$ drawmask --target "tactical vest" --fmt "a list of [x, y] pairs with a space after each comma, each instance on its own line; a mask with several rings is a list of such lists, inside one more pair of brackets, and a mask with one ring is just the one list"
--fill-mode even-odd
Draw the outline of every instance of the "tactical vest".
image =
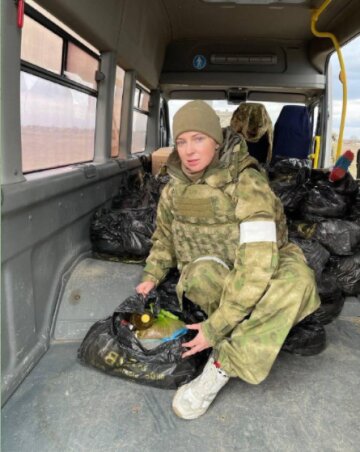
[[[199, 182], [193, 183], [182, 173], [180, 160], [176, 151], [169, 157], [168, 166], [168, 171], [171, 177], [169, 184], [169, 197], [171, 204], [171, 211], [174, 218], [172, 222], [172, 238], [178, 264], [180, 270], [188, 263], [202, 256], [214, 256], [220, 258], [232, 269], [235, 259], [235, 254], [240, 241], [240, 231], [239, 220], [235, 215], [235, 210], [238, 200], [234, 193], [241, 172], [249, 168], [254, 168], [259, 171], [263, 171], [256, 159], [250, 157], [247, 151], [245, 142], [242, 137], [233, 133], [229, 128], [224, 130], [224, 143], [219, 165], [215, 168], [209, 168]], [[281, 202], [275, 195], [275, 219], [277, 230], [277, 242], [279, 249], [287, 243], [287, 232], [286, 219]]]
[[230, 267], [234, 264], [236, 248], [239, 242], [239, 225], [235, 215], [235, 205], [230, 196], [219, 188], [214, 188], [204, 184], [194, 184], [186, 185], [178, 182], [173, 185], [173, 215], [172, 232], [175, 252], [180, 269], [187, 263], [201, 256], [215, 256], [223, 260]]

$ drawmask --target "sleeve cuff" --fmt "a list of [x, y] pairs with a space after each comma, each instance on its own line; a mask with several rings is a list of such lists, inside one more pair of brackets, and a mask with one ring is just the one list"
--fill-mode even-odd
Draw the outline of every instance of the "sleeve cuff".
[[141, 282], [144, 282], [149, 281], [155, 283], [156, 287], [159, 283], [159, 280], [152, 275], [148, 273], [144, 272], [144, 273], [141, 279]]
[[204, 336], [210, 345], [213, 347], [232, 331], [233, 328], [223, 319], [220, 317], [215, 315], [217, 311], [215, 311], [213, 315], [208, 319], [202, 323], [202, 329]]

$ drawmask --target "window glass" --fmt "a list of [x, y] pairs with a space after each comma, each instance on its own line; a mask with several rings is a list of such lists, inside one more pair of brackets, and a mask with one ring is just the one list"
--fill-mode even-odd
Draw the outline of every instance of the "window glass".
[[139, 108], [144, 111], [148, 112], [149, 110], [149, 106], [150, 96], [147, 92], [143, 91], [142, 90], [140, 97], [140, 103]]
[[27, 172], [63, 166], [92, 160], [94, 155], [94, 141], [96, 102], [96, 98], [89, 95], [25, 72], [21, 72], [21, 126], [23, 171]]
[[119, 154], [119, 135], [120, 131], [121, 111], [123, 91], [123, 86], [125, 71], [118, 66], [117, 65], [116, 72], [115, 86], [114, 97], [113, 116], [112, 121], [112, 133], [111, 156], [116, 158]]
[[21, 59], [28, 62], [46, 69], [57, 74], [61, 74], [62, 49], [63, 43], [63, 39], [52, 32], [25, 14], [24, 19], [24, 26], [22, 32], [21, 55]]
[[133, 106], [136, 107], [138, 107], [139, 103], [140, 96], [140, 92], [139, 88], [136, 88], [135, 90]]
[[[212, 100], [206, 101], [216, 112], [220, 119], [221, 127], [225, 127], [229, 126], [233, 112], [237, 109], [238, 105], [229, 104], [226, 100]], [[271, 119], [273, 127], [284, 105], [302, 105], [300, 104], [285, 103], [273, 102], [259, 102], [264, 105]], [[169, 112], [171, 132], [172, 134], [172, 128], [173, 118], [176, 112], [184, 105], [191, 100], [170, 100], [168, 104], [169, 106]]]
[[99, 64], [98, 60], [97, 60], [87, 53], [71, 42], [69, 42], [68, 45], [67, 62], [65, 74], [68, 78], [74, 81], [82, 84], [90, 88], [96, 89], [97, 85], [95, 79], [95, 72], [98, 70]]
[[135, 111], [133, 113], [133, 123], [132, 142], [131, 153], [141, 152], [145, 150], [146, 138], [146, 134], [148, 115]]

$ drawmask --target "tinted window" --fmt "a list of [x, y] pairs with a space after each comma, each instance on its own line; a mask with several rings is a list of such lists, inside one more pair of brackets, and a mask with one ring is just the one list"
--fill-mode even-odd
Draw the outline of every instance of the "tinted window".
[[61, 72], [61, 68], [63, 45], [63, 39], [40, 24], [31, 18], [25, 15], [24, 20], [24, 25], [22, 33], [21, 59], [28, 62], [44, 68], [55, 73], [60, 74]]
[[57, 167], [92, 160], [94, 155], [94, 139], [96, 104], [96, 98], [83, 93], [60, 85], [28, 73], [21, 72], [21, 123], [23, 172], [27, 172]]
[[28, 6], [22, 35], [21, 56], [21, 127], [22, 149], [22, 169], [24, 173], [63, 166], [93, 160], [97, 90], [95, 74], [99, 64], [98, 56], [88, 49], [67, 32], [51, 21], [48, 14], [46, 18]]

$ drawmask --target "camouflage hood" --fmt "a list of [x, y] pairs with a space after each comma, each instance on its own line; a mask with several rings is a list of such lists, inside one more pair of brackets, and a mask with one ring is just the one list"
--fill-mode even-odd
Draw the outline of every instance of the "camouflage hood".
[[[231, 182], [235, 182], [243, 169], [250, 166], [258, 168], [260, 171], [260, 166], [256, 159], [250, 156], [247, 150], [247, 146], [244, 138], [229, 127], [223, 129], [223, 134], [224, 140], [221, 146], [217, 152], [219, 152], [219, 158], [213, 163], [208, 166], [203, 175], [199, 180], [200, 183], [204, 182], [213, 187], [220, 187]], [[190, 184], [191, 182], [181, 169], [181, 160], [175, 147], [167, 160], [167, 170], [169, 175], [174, 179]]]
[[257, 103], [242, 103], [234, 112], [231, 120], [230, 127], [236, 132], [244, 136], [244, 137], [247, 142], [256, 143], [265, 135], [267, 135], [268, 140], [268, 148], [267, 163], [271, 160], [272, 153], [273, 131], [272, 121], [264, 105]]

